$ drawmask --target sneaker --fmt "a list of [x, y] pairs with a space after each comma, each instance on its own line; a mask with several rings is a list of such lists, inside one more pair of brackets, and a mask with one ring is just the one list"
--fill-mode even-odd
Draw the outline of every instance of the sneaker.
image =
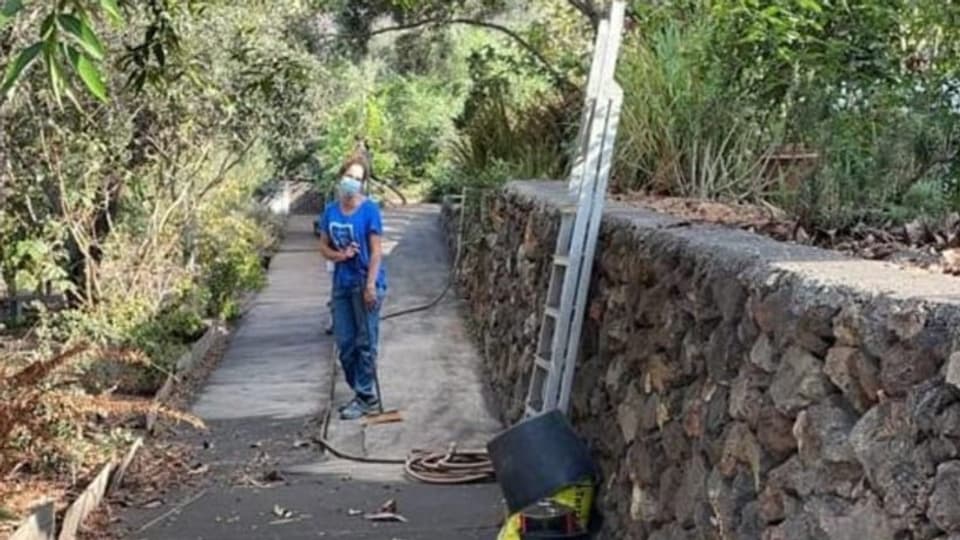
[[346, 420], [354, 420], [365, 416], [376, 409], [379, 405], [379, 401], [375, 399], [371, 401], [367, 401], [362, 399], [357, 398], [348, 405], [345, 409], [340, 412], [341, 419]]
[[357, 399], [351, 402], [344, 410], [340, 412], [340, 418], [343, 420], [356, 420], [366, 415], [370, 409], [362, 400]]
[[342, 404], [338, 407], [338, 413], [342, 413], [345, 410], [353, 405], [359, 398], [355, 397], [350, 400]]

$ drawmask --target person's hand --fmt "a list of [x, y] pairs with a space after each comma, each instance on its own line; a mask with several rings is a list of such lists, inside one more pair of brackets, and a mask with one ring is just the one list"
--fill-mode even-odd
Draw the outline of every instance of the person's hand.
[[338, 254], [338, 262], [344, 262], [352, 258], [357, 255], [359, 251], [355, 244], [351, 244], [344, 249], [337, 252]]
[[377, 295], [375, 286], [367, 286], [363, 293], [363, 298], [366, 306], [368, 310], [372, 311], [376, 308], [377, 304]]

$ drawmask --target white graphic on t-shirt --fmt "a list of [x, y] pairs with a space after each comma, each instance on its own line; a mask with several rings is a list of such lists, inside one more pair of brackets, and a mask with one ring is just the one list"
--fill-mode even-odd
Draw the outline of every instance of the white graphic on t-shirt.
[[352, 243], [356, 243], [353, 226], [351, 223], [347, 223], [331, 222], [329, 225], [329, 232], [332, 243], [339, 250], [344, 250]]

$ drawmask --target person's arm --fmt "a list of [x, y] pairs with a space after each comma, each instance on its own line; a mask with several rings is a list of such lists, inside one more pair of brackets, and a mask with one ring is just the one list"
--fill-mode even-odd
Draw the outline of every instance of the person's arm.
[[342, 262], [350, 258], [350, 254], [344, 251], [339, 250], [335, 248], [328, 233], [329, 229], [329, 205], [324, 211], [320, 220], [319, 233], [320, 248], [321, 254], [324, 258], [332, 262], [337, 263]]
[[367, 278], [366, 289], [375, 293], [376, 289], [377, 281], [382, 259], [382, 245], [380, 233], [370, 232], [368, 238], [370, 258]]
[[382, 237], [383, 231], [382, 220], [379, 208], [374, 205], [374, 211], [369, 222], [367, 234], [367, 239], [370, 256], [367, 272], [367, 280], [364, 292], [364, 299], [368, 308], [372, 309], [376, 306], [377, 298], [376, 290], [377, 282], [382, 262]]
[[345, 261], [348, 258], [344, 252], [334, 249], [331, 245], [328, 235], [324, 232], [320, 236], [320, 250], [323, 257], [328, 260], [337, 263]]

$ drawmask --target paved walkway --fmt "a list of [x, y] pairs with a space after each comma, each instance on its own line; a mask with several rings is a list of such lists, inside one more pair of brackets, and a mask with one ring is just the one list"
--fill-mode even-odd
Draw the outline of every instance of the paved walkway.
[[[282, 248], [272, 261], [268, 284], [234, 335], [223, 360], [197, 398], [193, 411], [210, 425], [210, 433], [190, 435], [190, 442], [204, 448], [203, 461], [210, 469], [210, 486], [179, 491], [160, 509], [131, 509], [122, 517], [130, 538], [172, 539], [316, 538], [433, 540], [493, 538], [501, 515], [499, 489], [494, 485], [438, 487], [405, 481], [398, 467], [360, 464], [325, 457], [308, 440], [319, 433], [324, 410], [348, 396], [334, 359], [331, 339], [322, 333], [328, 319], [329, 278], [311, 232], [311, 216], [293, 216]], [[452, 294], [432, 310], [383, 322], [380, 367], [385, 404], [403, 411], [403, 423], [367, 427], [335, 418], [328, 427], [328, 439], [347, 452], [377, 457], [402, 457], [412, 448], [444, 448], [453, 441], [464, 447], [480, 447], [501, 428], [484, 400], [477, 353], [470, 344], [458, 312], [459, 302]], [[450, 267], [434, 206], [417, 206], [387, 212], [385, 246], [391, 287], [385, 313], [426, 303], [444, 288]], [[395, 499], [407, 523], [371, 523], [356, 514], [375, 510], [387, 499]], [[189, 501], [182, 509], [151, 524], [172, 507]], [[283, 479], [264, 488], [265, 481]]]

